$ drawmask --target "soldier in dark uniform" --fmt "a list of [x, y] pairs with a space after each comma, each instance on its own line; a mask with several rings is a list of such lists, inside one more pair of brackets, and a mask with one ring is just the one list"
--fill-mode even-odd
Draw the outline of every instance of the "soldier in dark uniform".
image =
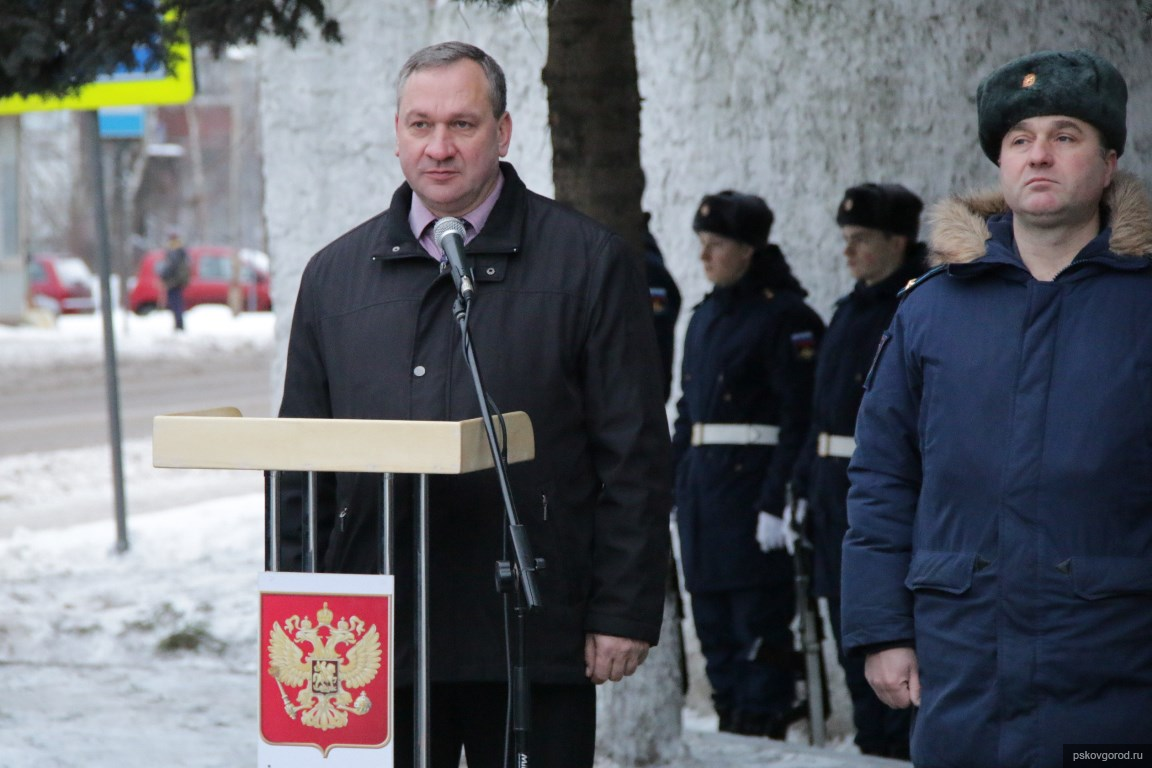
[[[644, 248], [646, 277], [650, 296], [653, 317], [661, 360], [661, 370], [665, 402], [670, 397], [673, 368], [675, 327], [681, 306], [681, 295], [675, 282], [666, 267], [662, 252], [650, 230], [645, 233]], [[649, 213], [645, 214], [646, 224], [650, 217]]]
[[917, 240], [922, 201], [901, 185], [869, 183], [847, 189], [835, 219], [841, 228], [849, 271], [857, 281], [853, 291], [838, 301], [820, 351], [810, 431], [794, 477], [795, 506], [785, 515], [791, 525], [805, 526], [813, 544], [813, 594], [826, 598], [839, 654], [853, 704], [857, 746], [866, 754], [908, 758], [909, 710], [894, 710], [881, 703], [865, 680], [863, 658], [846, 658], [841, 651], [840, 611], [841, 543], [847, 528], [848, 463], [854, 448], [854, 425], [864, 390], [862, 386], [879, 342], [897, 308], [899, 290], [924, 271], [926, 246]]
[[824, 328], [820, 317], [804, 300], [806, 294], [777, 246], [768, 242], [773, 216], [763, 198], [726, 190], [703, 198], [692, 223], [701, 243], [701, 261], [714, 288], [694, 310], [685, 338], [680, 397], [673, 441], [678, 470], [676, 484], [677, 521], [685, 581], [722, 731], [783, 738], [792, 715], [796, 675], [790, 665], [793, 639], [790, 627], [795, 611], [792, 569], [784, 545], [785, 488], [808, 430], [816, 352]]

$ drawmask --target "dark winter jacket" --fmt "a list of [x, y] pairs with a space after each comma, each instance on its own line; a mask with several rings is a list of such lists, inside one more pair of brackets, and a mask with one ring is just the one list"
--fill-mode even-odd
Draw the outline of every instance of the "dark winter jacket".
[[915, 643], [923, 698], [913, 731], [912, 757], [918, 768], [944, 766], [1055, 767], [1064, 765], [1061, 745], [1148, 742], [1152, 734], [1152, 376], [1152, 261], [1152, 203], [1137, 180], [1118, 173], [1105, 198], [1107, 225], [1052, 282], [1037, 281], [1025, 270], [1014, 248], [1011, 215], [998, 195], [950, 201], [938, 208], [931, 247], [948, 268], [914, 287], [899, 308], [868, 381], [856, 432], [857, 448], [850, 466], [849, 531], [844, 543], [843, 626], [847, 650], [894, 643]]
[[923, 272], [927, 253], [926, 244], [916, 243], [909, 251], [903, 263], [892, 275], [872, 286], [859, 282], [851, 292], [838, 301], [822, 342], [816, 368], [811, 423], [807, 440], [797, 462], [793, 486], [795, 497], [808, 499], [808, 530], [814, 549], [812, 580], [812, 591], [814, 595], [839, 597], [842, 541], [847, 528], [848, 457], [818, 455], [818, 438], [822, 434], [850, 437], [854, 435], [856, 417], [864, 391], [863, 382], [874, 358], [879, 341], [896, 311], [899, 291]]
[[[808, 428], [816, 354], [824, 326], [818, 315], [804, 301], [805, 293], [789, 272], [775, 245], [771, 253], [756, 256], [767, 265], [783, 265], [782, 276], [769, 269], [753, 269], [735, 286], [714, 289], [695, 309], [685, 336], [680, 398], [673, 442], [677, 468], [676, 490], [677, 520], [686, 587], [694, 593], [748, 588], [791, 579], [791, 567], [784, 550], [762, 553], [755, 539], [758, 512], [783, 513], [786, 485]], [[761, 424], [780, 427], [778, 445], [691, 445], [692, 425], [698, 423]]]
[[166, 250], [164, 259], [159, 268], [158, 274], [165, 289], [170, 290], [185, 289], [190, 279], [190, 265], [188, 253], [184, 247], [178, 246]]
[[[501, 412], [526, 411], [534, 426], [536, 459], [509, 466], [516, 507], [536, 557], [546, 560], [539, 579], [543, 607], [528, 615], [528, 665], [535, 680], [571, 683], [585, 681], [583, 653], [586, 632], [658, 641], [669, 552], [669, 437], [661, 396], [654, 331], [639, 260], [619, 239], [588, 218], [527, 190], [511, 166], [504, 164], [504, 189], [482, 232], [466, 247], [477, 279], [469, 326], [484, 385]], [[396, 191], [390, 208], [319, 251], [304, 271], [293, 320], [281, 417], [460, 420], [480, 416], [475, 388], [465, 365], [452, 306], [456, 293], [451, 279], [421, 247], [407, 225], [412, 193], [407, 183]], [[430, 492], [430, 608], [431, 676], [433, 681], [505, 680], [503, 600], [494, 587], [495, 563], [512, 555], [504, 547], [505, 513], [494, 471], [432, 477]], [[378, 476], [341, 475], [324, 490], [319, 559], [325, 572], [376, 572], [378, 567]], [[412, 682], [412, 520], [406, 487], [399, 487], [395, 536], [397, 681]]]

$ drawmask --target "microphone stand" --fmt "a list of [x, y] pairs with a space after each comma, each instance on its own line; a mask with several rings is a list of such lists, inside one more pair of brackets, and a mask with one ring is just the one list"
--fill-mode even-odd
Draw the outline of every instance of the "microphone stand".
[[528, 751], [528, 738], [530, 730], [530, 687], [526, 664], [525, 641], [527, 612], [541, 605], [535, 579], [535, 572], [544, 568], [544, 560], [533, 558], [526, 530], [519, 521], [510, 489], [505, 452], [497, 438], [487, 395], [482, 383], [479, 367], [472, 344], [468, 324], [470, 303], [458, 294], [453, 306], [453, 313], [461, 331], [463, 355], [473, 380], [492, 457], [499, 481], [507, 518], [507, 530], [513, 546], [514, 562], [503, 560], [496, 562], [496, 588], [504, 597], [506, 605], [513, 598], [515, 616], [513, 637], [514, 659], [509, 683], [515, 756], [513, 764], [516, 768], [526, 768], [530, 765]]

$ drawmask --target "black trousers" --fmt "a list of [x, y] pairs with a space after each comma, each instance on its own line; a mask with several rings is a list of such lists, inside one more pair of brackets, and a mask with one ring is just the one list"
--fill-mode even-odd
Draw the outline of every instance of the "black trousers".
[[795, 613], [794, 587], [790, 581], [776, 585], [728, 591], [691, 593], [691, 602], [696, 630], [706, 664], [706, 673], [713, 690], [713, 701], [718, 713], [724, 712], [771, 716], [782, 715], [790, 709], [795, 699], [796, 675], [789, 663], [794, 641], [790, 626]]
[[[504, 763], [508, 687], [503, 683], [443, 683], [430, 686], [429, 768], [458, 768], [462, 750], [469, 768], [506, 768], [512, 763]], [[576, 685], [532, 685], [528, 755], [531, 768], [592, 768], [595, 748], [596, 696], [595, 686], [589, 683]], [[414, 700], [412, 687], [397, 687], [394, 693], [395, 768], [411, 768], [414, 764]], [[514, 757], [514, 742], [508, 737], [508, 757]]]

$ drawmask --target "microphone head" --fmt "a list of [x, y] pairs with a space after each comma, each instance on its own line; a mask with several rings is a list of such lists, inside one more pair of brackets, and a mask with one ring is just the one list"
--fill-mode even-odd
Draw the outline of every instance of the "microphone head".
[[433, 237], [437, 246], [442, 248], [441, 240], [448, 234], [458, 234], [462, 241], [465, 236], [465, 229], [462, 221], [453, 217], [442, 217], [435, 223], [433, 231]]

